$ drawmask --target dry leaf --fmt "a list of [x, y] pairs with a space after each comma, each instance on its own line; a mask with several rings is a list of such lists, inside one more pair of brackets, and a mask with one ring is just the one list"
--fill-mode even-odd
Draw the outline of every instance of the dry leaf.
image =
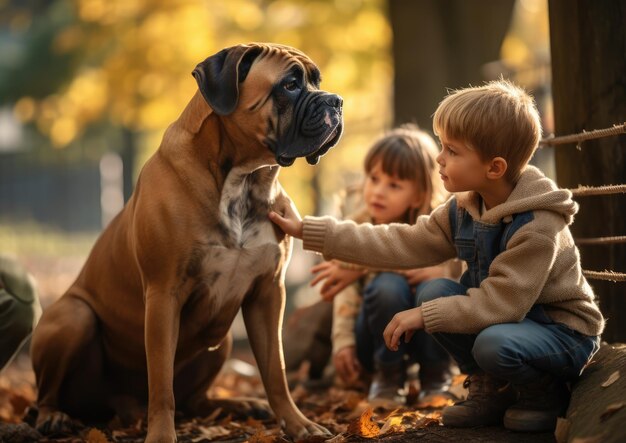
[[571, 443], [602, 443], [606, 438], [606, 434], [604, 433], [602, 434], [593, 436], [585, 437], [577, 437], [572, 440]]
[[222, 426], [212, 426], [208, 427], [200, 425], [198, 425], [197, 428], [200, 431], [202, 438], [209, 439], [209, 440], [214, 439], [218, 437], [226, 436], [231, 434], [231, 431], [226, 428]]
[[602, 422], [609, 418], [618, 411], [622, 409], [625, 405], [626, 407], [626, 402], [619, 402], [617, 403], [613, 403], [608, 406], [607, 406], [606, 410], [602, 413], [600, 417], [600, 421]]
[[109, 441], [106, 436], [103, 432], [95, 428], [92, 428], [88, 433], [86, 438], [86, 442], [89, 443], [109, 443]]
[[277, 436], [273, 434], [269, 434], [263, 429], [258, 429], [256, 433], [250, 437], [251, 438], [247, 441], [250, 443], [275, 443], [277, 439]]
[[602, 387], [605, 388], [611, 385], [620, 378], [620, 375], [619, 370], [611, 374], [604, 383], [601, 384]]
[[556, 439], [557, 443], [563, 443], [567, 442], [569, 431], [571, 426], [571, 422], [566, 418], [558, 417], [554, 434]]
[[344, 434], [339, 434], [334, 437], [325, 441], [325, 443], [344, 443], [346, 440], [346, 438]]
[[403, 415], [390, 415], [382, 426], [379, 431], [379, 436], [385, 435], [389, 433], [400, 432], [404, 432], [405, 428], [403, 425]]
[[349, 424], [347, 432], [349, 433], [367, 438], [373, 438], [379, 436], [380, 429], [378, 425], [374, 422], [371, 419], [373, 412], [371, 408], [368, 408], [362, 413], [360, 417], [353, 421]]
[[449, 396], [443, 395], [430, 395], [432, 396], [427, 396], [424, 400], [420, 401], [416, 406], [416, 408], [422, 409], [441, 408], [452, 405], [456, 402]]

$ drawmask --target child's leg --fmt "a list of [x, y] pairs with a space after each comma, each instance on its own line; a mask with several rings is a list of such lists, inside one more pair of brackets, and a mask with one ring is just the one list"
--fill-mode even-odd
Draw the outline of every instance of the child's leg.
[[[477, 335], [467, 334], [433, 333], [435, 340], [447, 350], [457, 362], [462, 372], [469, 375], [464, 384], [468, 389], [468, 396], [466, 400], [444, 409], [442, 416], [444, 425], [458, 427], [470, 427], [495, 424], [501, 423], [505, 411], [514, 401], [514, 391], [506, 381], [483, 372], [472, 355], [472, 351]], [[467, 288], [463, 285], [451, 280], [443, 279], [437, 279], [423, 286], [417, 295], [419, 307], [426, 302], [442, 297], [466, 294]]]
[[[457, 363], [461, 371], [466, 374], [471, 374], [480, 369], [477, 364], [472, 354], [472, 350], [476, 336], [472, 334], [461, 334], [435, 333], [431, 335], [437, 343], [447, 351], [454, 359]], [[468, 288], [461, 284], [449, 279], [440, 278], [426, 282], [419, 286], [416, 296], [417, 298], [417, 306], [421, 306], [425, 302], [433, 300], [437, 298], [458, 295], [465, 295]]]
[[[409, 350], [411, 359], [419, 363], [420, 401], [427, 399], [430, 396], [437, 395], [447, 391], [452, 381], [453, 369], [454, 364], [451, 357], [445, 349], [429, 334], [423, 330], [415, 331]], [[429, 280], [418, 285], [415, 290], [416, 294], [420, 293], [425, 285], [429, 284]]]
[[383, 337], [384, 329], [393, 316], [398, 312], [412, 308], [414, 302], [411, 289], [405, 277], [394, 273], [382, 273], [377, 275], [364, 290], [362, 307], [356, 326], [356, 335], [357, 355], [363, 366], [374, 373], [368, 395], [369, 400], [375, 402], [392, 402], [401, 406], [405, 401], [404, 387], [406, 378], [406, 366], [405, 357], [407, 346], [403, 343], [398, 352], [391, 351], [386, 347]]
[[599, 349], [599, 338], [581, 335], [561, 323], [541, 324], [527, 318], [519, 323], [508, 323], [490, 326], [477, 335], [473, 351], [473, 355], [479, 366], [487, 372], [517, 384], [525, 384], [536, 380], [547, 373], [564, 380], [572, 380], [576, 379], [589, 359]]
[[357, 355], [366, 369], [373, 370], [372, 364], [376, 365], [380, 364], [385, 365], [398, 364], [404, 360], [404, 356], [407, 352], [407, 346], [403, 341], [399, 346], [399, 351], [391, 351], [386, 347], [383, 336], [384, 329], [396, 313], [414, 307], [414, 298], [410, 287], [405, 277], [395, 273], [379, 273], [366, 287], [363, 294], [363, 303], [356, 327]]
[[477, 335], [473, 352], [474, 358], [482, 369], [491, 374], [510, 381], [519, 395], [518, 401], [507, 410], [504, 416], [504, 426], [511, 430], [536, 432], [541, 431], [550, 431], [555, 428], [557, 417], [565, 413], [569, 399], [569, 392], [564, 381], [576, 379], [588, 361], [599, 347], [599, 337], [588, 337], [574, 331], [562, 324], [537, 322], [527, 317], [522, 322], [496, 325], [487, 328]]

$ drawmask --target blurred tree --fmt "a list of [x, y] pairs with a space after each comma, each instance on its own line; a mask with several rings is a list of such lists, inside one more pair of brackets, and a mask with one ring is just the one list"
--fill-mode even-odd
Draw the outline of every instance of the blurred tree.
[[397, 124], [412, 120], [426, 130], [431, 130], [431, 116], [449, 89], [481, 84], [485, 79], [483, 68], [486, 63], [499, 60], [501, 46], [509, 26], [515, 1], [507, 0], [389, 0], [388, 4], [393, 32], [393, 50], [395, 71], [394, 84], [394, 119]]
[[[626, 122], [626, 4], [626, 0], [599, 2], [560, 0], [549, 0], [549, 9], [555, 127], [556, 135], [566, 135], [588, 130], [599, 129]], [[555, 148], [557, 178], [560, 186], [574, 188], [580, 185], [595, 186], [626, 183], [626, 135], [585, 141], [579, 150], [572, 145], [564, 145]], [[580, 210], [572, 229], [574, 236], [581, 238], [626, 235], [626, 212], [622, 195], [597, 197], [583, 197], [579, 198]], [[601, 281], [590, 281], [599, 297], [602, 310], [608, 321], [603, 338], [609, 342], [626, 342], [626, 299], [624, 292], [626, 284]], [[599, 271], [607, 269], [626, 273], [626, 244], [581, 247], [583, 269]]]
[[[389, 123], [391, 67], [389, 52], [391, 33], [383, 10], [384, 0], [306, 1], [302, 0], [55, 0], [44, 3], [45, 14], [41, 14], [42, 9], [12, 1], [8, 2], [7, 27], [0, 44], [14, 46], [18, 55], [0, 65], [0, 92], [3, 101], [15, 102], [14, 112], [24, 122], [31, 123], [58, 148], [68, 146], [85, 136], [90, 128], [105, 125], [124, 128], [135, 136], [122, 131], [121, 139], [136, 142], [140, 147], [139, 165], [156, 149], [165, 127], [177, 117], [195, 91], [196, 85], [190, 74], [197, 63], [224, 47], [251, 41], [273, 41], [298, 47], [319, 64], [323, 75], [322, 88], [343, 95], [346, 129], [341, 145], [333, 150], [314, 169], [300, 161], [281, 172], [281, 181], [304, 213], [322, 212], [322, 195], [329, 194], [343, 185], [341, 172], [360, 171], [365, 148]], [[123, 143], [127, 151], [136, 149]]]

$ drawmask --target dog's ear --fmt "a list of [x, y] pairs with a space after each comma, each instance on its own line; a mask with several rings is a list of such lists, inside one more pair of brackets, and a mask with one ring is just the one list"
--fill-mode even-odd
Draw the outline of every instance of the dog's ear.
[[239, 97], [239, 83], [244, 81], [254, 60], [262, 50], [261, 46], [241, 45], [222, 50], [198, 64], [192, 73], [204, 98], [217, 115], [228, 115], [234, 111], [237, 105]]

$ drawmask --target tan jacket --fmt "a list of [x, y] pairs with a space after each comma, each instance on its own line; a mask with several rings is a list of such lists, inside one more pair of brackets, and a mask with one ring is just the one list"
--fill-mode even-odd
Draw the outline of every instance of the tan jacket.
[[[534, 304], [542, 304], [546, 312], [554, 321], [562, 323], [586, 335], [597, 336], [604, 330], [604, 320], [595, 302], [595, 297], [592, 289], [582, 274], [578, 249], [575, 245], [569, 227], [578, 208], [568, 190], [558, 189], [555, 183], [534, 167], [528, 166], [506, 202], [480, 214], [479, 197], [475, 192], [458, 193], [455, 197], [458, 205], [466, 209], [474, 219], [489, 223], [497, 223], [513, 214], [532, 211], [534, 219], [519, 229], [510, 239], [505, 250], [494, 259], [489, 270], [489, 275], [478, 288], [472, 288], [462, 295], [441, 298], [425, 303], [422, 307], [426, 332], [476, 333], [493, 324], [520, 322]], [[451, 234], [448, 213], [451, 200], [434, 210], [430, 216], [421, 216], [414, 225], [398, 224], [383, 225], [357, 224], [351, 221], [340, 222], [330, 217], [304, 217], [303, 248], [322, 253], [326, 259], [337, 259], [372, 268], [409, 269], [434, 265], [455, 257], [456, 251]]]

